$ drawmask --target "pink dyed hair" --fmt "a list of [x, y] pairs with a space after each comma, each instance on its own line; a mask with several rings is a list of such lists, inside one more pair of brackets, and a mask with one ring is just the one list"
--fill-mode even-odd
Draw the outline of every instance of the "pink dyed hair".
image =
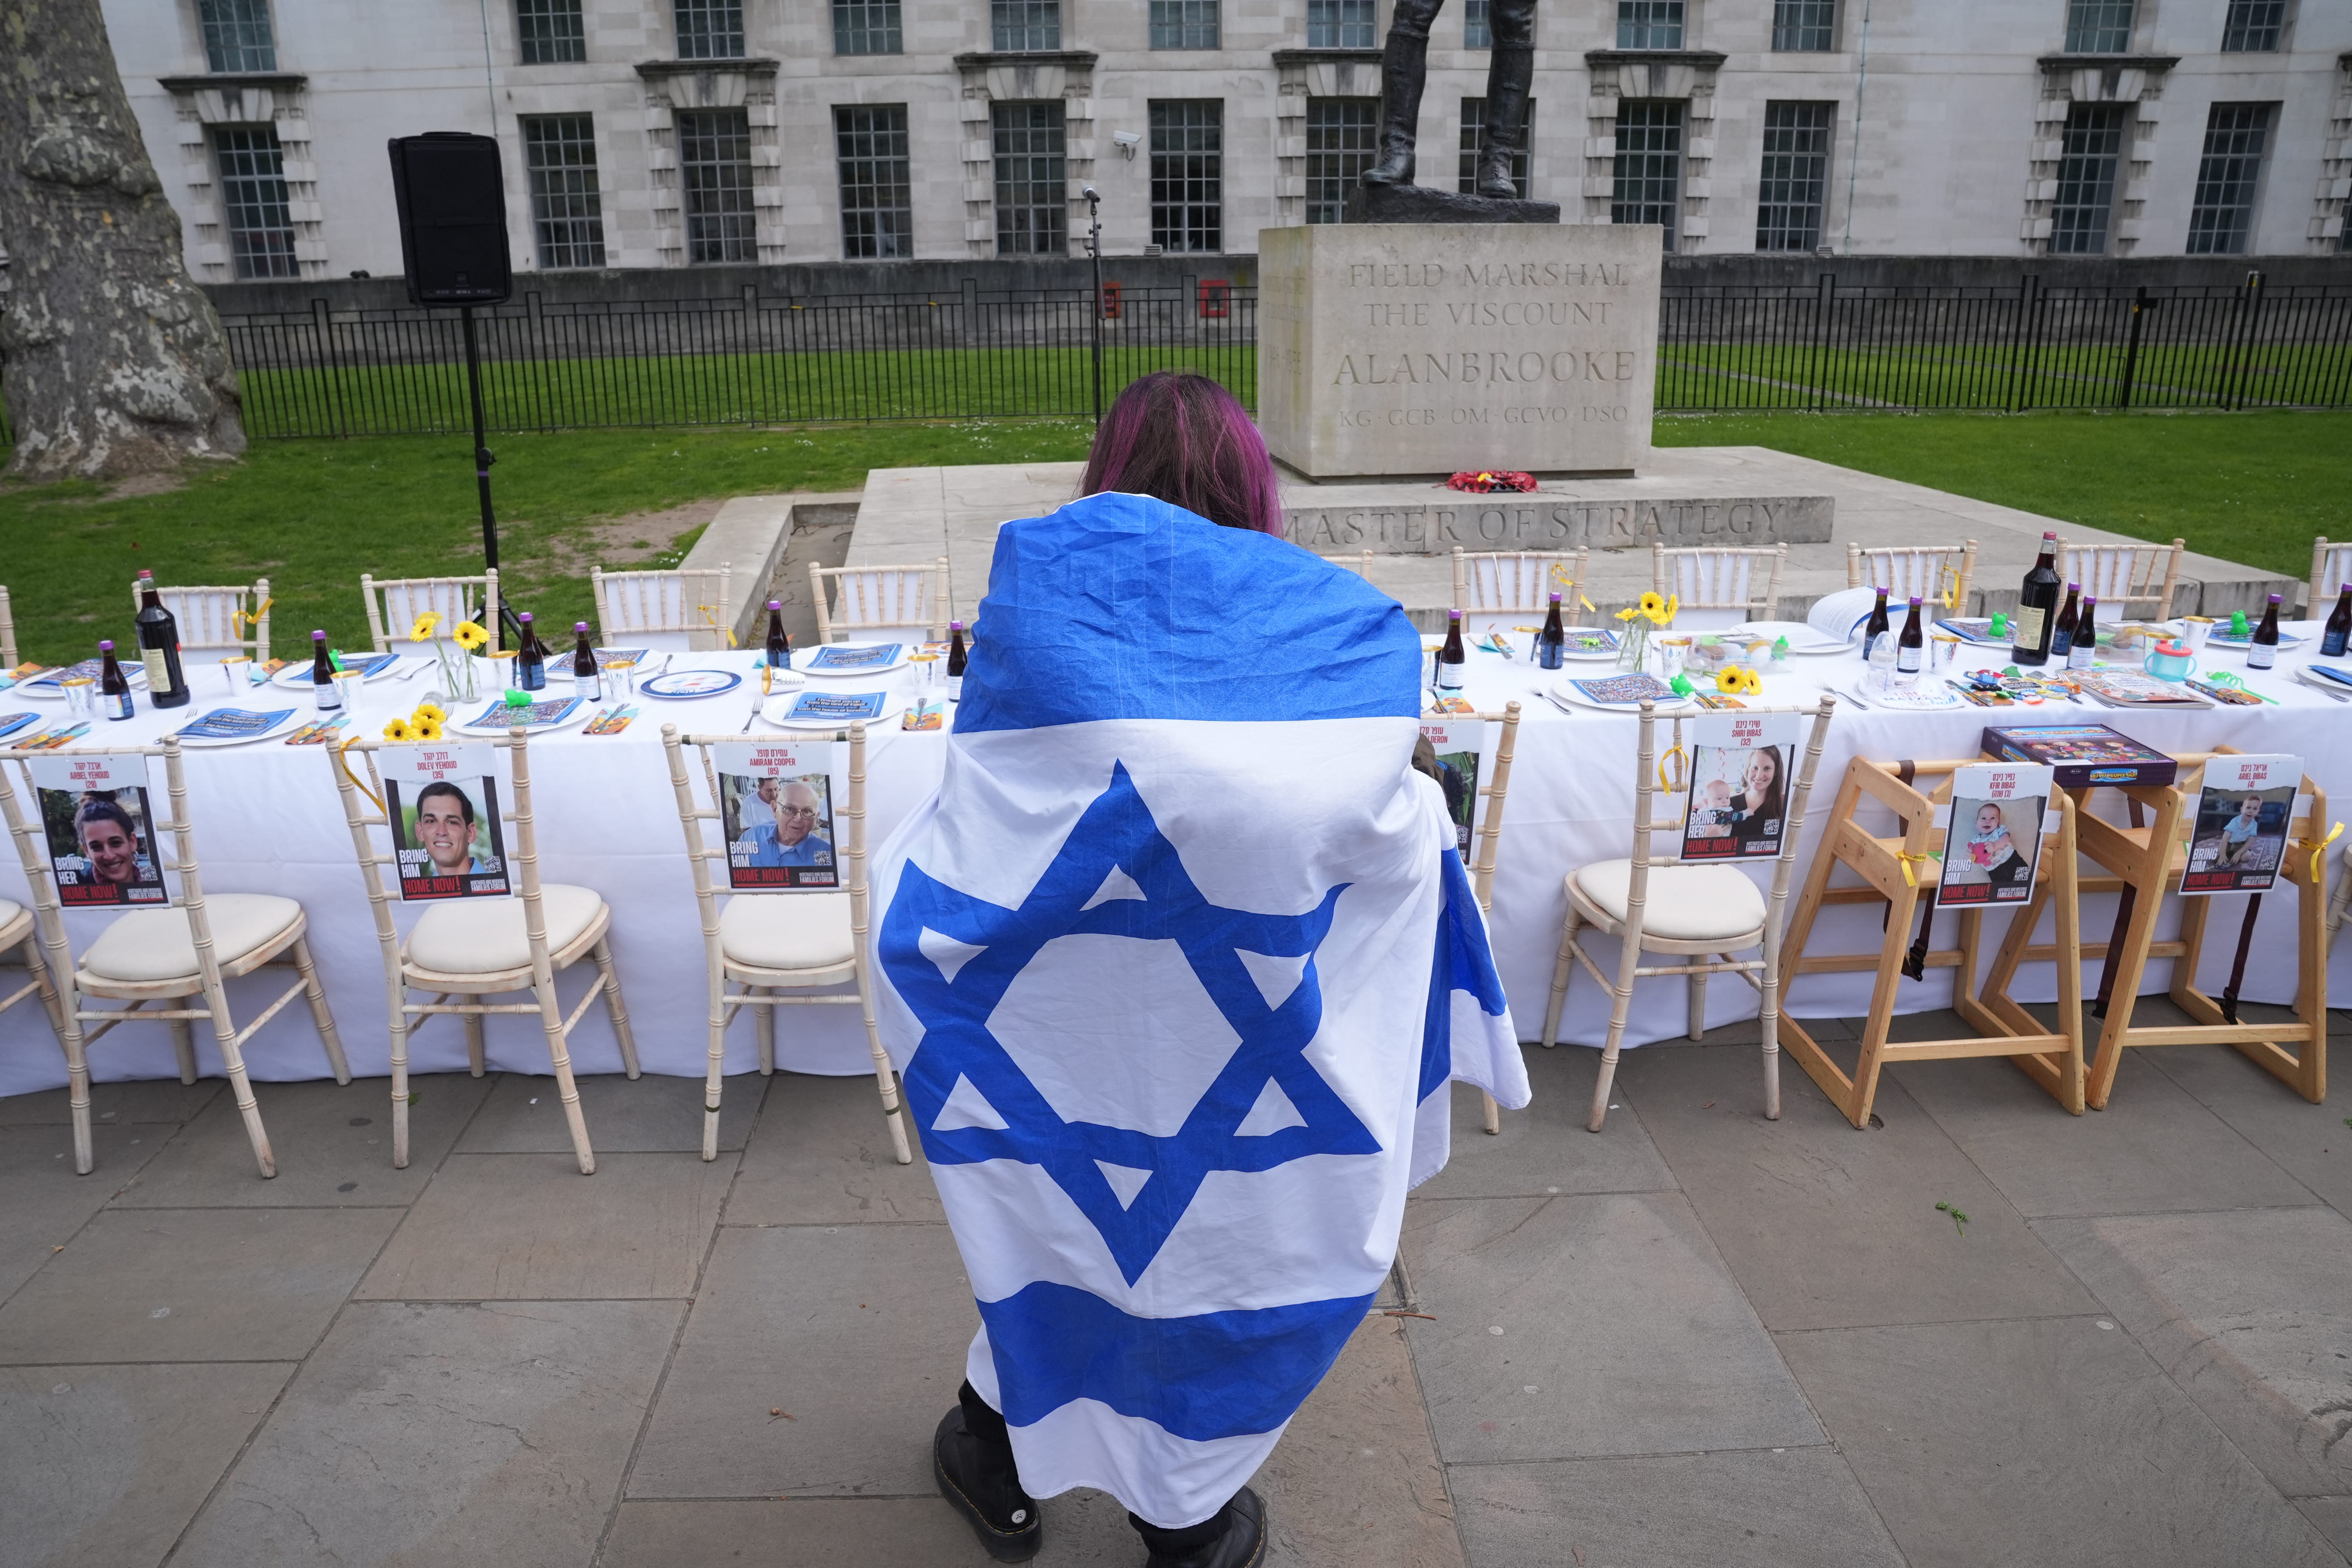
[[1104, 417], [1092, 447], [1081, 490], [1084, 496], [1110, 491], [1152, 495], [1223, 526], [1282, 534], [1283, 516], [1276, 471], [1262, 437], [1239, 402], [1220, 383], [1196, 373], [1162, 371], [1149, 374], [1125, 388]]

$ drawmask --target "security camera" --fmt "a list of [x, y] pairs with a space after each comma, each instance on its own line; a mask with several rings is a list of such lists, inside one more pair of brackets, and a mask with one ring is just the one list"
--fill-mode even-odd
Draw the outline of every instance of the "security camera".
[[1123, 156], [1131, 161], [1135, 153], [1135, 150], [1141, 141], [1140, 134], [1130, 132], [1114, 132], [1112, 137], [1114, 143], [1118, 146]]

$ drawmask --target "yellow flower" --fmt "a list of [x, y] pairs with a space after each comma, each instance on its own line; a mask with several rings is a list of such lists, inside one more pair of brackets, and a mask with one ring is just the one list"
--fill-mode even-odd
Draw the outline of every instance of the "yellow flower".
[[488, 632], [477, 623], [467, 621], [458, 624], [455, 629], [453, 635], [461, 647], [469, 652], [478, 650], [490, 640]]
[[409, 721], [395, 718], [384, 726], [383, 733], [386, 740], [396, 742], [411, 742], [418, 739], [418, 732]]
[[417, 706], [412, 717], [414, 721], [420, 725], [428, 722], [438, 724], [446, 721], [447, 712], [438, 705], [430, 701], [425, 701]]
[[1733, 665], [1722, 670], [1717, 677], [1718, 690], [1727, 694], [1748, 694], [1760, 692], [1763, 688], [1762, 679], [1756, 671]]
[[427, 742], [438, 741], [444, 738], [443, 723], [439, 718], [426, 718], [419, 714], [415, 726], [415, 735], [417, 740]]
[[1637, 607], [1640, 614], [1655, 623], [1666, 613], [1664, 600], [1654, 592], [1645, 592], [1641, 595]]
[[414, 623], [410, 636], [413, 642], [420, 642], [429, 639], [443, 618], [439, 613], [428, 610], [418, 616]]

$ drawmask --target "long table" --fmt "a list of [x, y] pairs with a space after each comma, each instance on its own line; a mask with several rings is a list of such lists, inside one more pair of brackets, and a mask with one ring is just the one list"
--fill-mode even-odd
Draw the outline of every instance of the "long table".
[[[621, 735], [546, 734], [531, 742], [542, 876], [595, 889], [614, 909], [613, 945], [645, 1069], [698, 1077], [706, 1053], [703, 960], [689, 871], [659, 738], [665, 721], [690, 731], [737, 731], [749, 712], [742, 689], [695, 702], [638, 701], [641, 716]], [[270, 742], [185, 753], [205, 890], [290, 894], [308, 910], [314, 952], [355, 1074], [389, 1071], [381, 956], [326, 753]], [[1465, 694], [1486, 710], [1523, 703], [1492, 912], [1496, 959], [1523, 1039], [1539, 1033], [1565, 901], [1561, 878], [1577, 865], [1629, 853], [1637, 721], [1628, 715], [1563, 711], [1540, 693], [1554, 676], [1483, 650], [1473, 654]], [[2205, 751], [2220, 745], [2301, 755], [2320, 785], [2352, 796], [2352, 711], [2292, 679], [2288, 669], [2316, 644], [2316, 626], [2300, 626], [2309, 640], [2252, 684], [2279, 701], [2258, 709], [2116, 713], [2091, 705], [1905, 714], [1841, 703], [1830, 732], [1797, 869], [1809, 866], [1836, 782], [1851, 757], [1942, 759], [1973, 756], [1987, 722], [2107, 722], [2157, 748]], [[938, 784], [945, 762], [944, 734], [903, 731], [893, 720], [873, 731], [869, 759], [869, 843], [876, 847]], [[856, 1009], [786, 1009], [778, 1022], [779, 1065], [807, 1072], [854, 1075], [869, 1069]], [[63, 1061], [39, 1009], [29, 1002], [0, 1015], [0, 1095], [62, 1084]], [[268, 1081], [324, 1077], [328, 1068], [306, 1014], [297, 1006], [273, 1019], [246, 1047], [253, 1076]], [[2291, 896], [2265, 899], [2244, 996], [2288, 1002], [2294, 993]], [[92, 1050], [100, 1080], [175, 1076], [167, 1029], [118, 1028]], [[1859, 679], [1858, 658], [1793, 658], [1769, 677], [1760, 705], [1796, 704]], [[154, 741], [224, 699], [217, 670], [195, 672], [196, 704], [100, 726], [83, 748]], [[1686, 994], [1678, 983], [1638, 984], [1627, 1044], [1679, 1036], [1686, 1026]], [[1797, 1016], [1852, 1016], [1866, 1006], [1869, 975], [1806, 975], [1787, 999]], [[489, 1018], [488, 1059], [503, 1071], [546, 1072], [545, 1042], [533, 1018]], [[353, 701], [354, 727], [372, 735], [434, 683], [428, 673], [367, 685]], [[1813, 951], [1874, 951], [1880, 936], [1874, 910], [1851, 905], [1824, 911]], [[1580, 973], [1571, 988], [1561, 1038], [1597, 1045], [1607, 1026], [1606, 993]], [[436, 1021], [412, 1038], [415, 1071], [459, 1070], [467, 1058], [456, 1022]], [[580, 1071], [619, 1071], [619, 1049], [598, 1006], [584, 1016], [572, 1044]], [[1941, 969], [1903, 986], [1898, 1006], [1908, 1013], [1949, 1005], [1955, 974]], [[1754, 1015], [1754, 992], [1726, 977], [1709, 988], [1709, 1027]], [[750, 1071], [756, 1061], [751, 1023], [740, 1017], [728, 1043], [728, 1070]], [[671, 667], [751, 669], [751, 654], [681, 654]], [[2023, 1000], [2055, 998], [2055, 973], [2029, 966], [2015, 991]], [[230, 982], [232, 1006], [249, 1018], [270, 976]], [[0, 897], [29, 900], [15, 855], [0, 858]], [[99, 932], [104, 913], [68, 913], [77, 953]], [[586, 964], [558, 979], [567, 1005], [582, 995], [593, 973]], [[2090, 900], [2084, 929], [2104, 933], [2110, 900]], [[219, 1070], [212, 1041], [200, 1031], [196, 1049], [206, 1072]], [[2154, 963], [2146, 984], [2152, 992], [2168, 984], [2169, 963]], [[2215, 654], [2210, 668], [2238, 668], [2237, 656]], [[2335, 984], [2352, 982], [2352, 960], [2342, 959]], [[404, 931], [417, 910], [395, 905]]]

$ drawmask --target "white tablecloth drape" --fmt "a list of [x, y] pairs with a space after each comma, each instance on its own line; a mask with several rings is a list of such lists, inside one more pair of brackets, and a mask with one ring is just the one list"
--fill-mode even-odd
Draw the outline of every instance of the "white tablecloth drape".
[[[688, 869], [660, 742], [660, 728], [734, 732], [749, 710], [741, 689], [695, 703], [639, 700], [640, 718], [617, 737], [560, 732], [533, 741], [533, 775], [543, 878], [595, 889], [614, 909], [613, 945], [646, 1070], [699, 1076], [706, 1052], [703, 960]], [[312, 943], [355, 1074], [386, 1074], [389, 1050], [380, 955], [327, 754], [274, 742], [188, 752], [185, 763], [206, 892], [270, 892], [299, 898], [309, 913]], [[1636, 724], [1629, 715], [1563, 712], [1538, 693], [1552, 675], [1482, 651], [1474, 655], [1465, 695], [1486, 710], [1524, 703], [1492, 910], [1496, 954], [1523, 1039], [1539, 1033], [1564, 904], [1561, 877], [1578, 864], [1629, 854]], [[1847, 759], [1973, 757], [1987, 722], [2106, 722], [2155, 747], [2299, 754], [2322, 787], [2352, 795], [2352, 711], [2290, 679], [2292, 653], [2274, 675], [2252, 678], [2278, 705], [2155, 715], [2061, 703], [2036, 709], [1904, 715], [1840, 704], [1796, 867], [1801, 879]], [[946, 752], [940, 733], [906, 733], [892, 721], [874, 733], [869, 762], [869, 844], [875, 846], [938, 784]], [[795, 1070], [851, 1075], [869, 1068], [855, 1008], [786, 1009], [779, 1017], [778, 1062]], [[0, 1095], [63, 1083], [63, 1060], [38, 1007], [28, 1002], [0, 1015]], [[306, 1013], [297, 1005], [273, 1019], [246, 1047], [253, 1076], [268, 1081], [324, 1077], [328, 1068]], [[2292, 894], [2266, 898], [2244, 993], [2251, 999], [2288, 1002], [2294, 993]], [[119, 1028], [92, 1049], [100, 1080], [175, 1076], [168, 1031], [158, 1025]], [[225, 700], [216, 672], [198, 671], [194, 708], [101, 725], [84, 746], [151, 742]], [[1853, 1016], [1867, 1005], [1869, 975], [1811, 975], [1793, 986], [1788, 1006], [1797, 1016]], [[1792, 659], [1750, 705], [1810, 702], [1823, 684], [1853, 685], [1857, 660]], [[1639, 985], [1627, 1044], [1678, 1036], [1686, 1026], [1686, 995], [1678, 982]], [[488, 1060], [502, 1070], [546, 1072], [544, 1038], [530, 1017], [488, 1019]], [[1826, 912], [1811, 951], [1876, 951], [1877, 913], [1858, 906]], [[355, 725], [370, 735], [423, 695], [433, 676], [369, 686], [355, 703]], [[1606, 994], [1580, 973], [1570, 991], [1562, 1038], [1598, 1044], [1606, 1026]], [[619, 1054], [601, 1007], [591, 1008], [572, 1037], [573, 1061], [583, 1072], [619, 1071]], [[457, 1024], [438, 1019], [412, 1039], [415, 1071], [459, 1070], [466, 1059]], [[1753, 1016], [1756, 997], [1747, 985], [1719, 976], [1709, 991], [1709, 1026]], [[1903, 984], [1898, 1008], [1910, 1013], [1949, 1005], [1953, 971]], [[739, 1017], [728, 1045], [730, 1073], [756, 1065], [751, 1022]], [[230, 982], [232, 1005], [249, 1018], [275, 975]], [[750, 653], [680, 655], [672, 666], [750, 669]], [[2055, 977], [2045, 964], [2021, 976], [2021, 998], [2054, 999]], [[77, 953], [103, 928], [102, 911], [66, 916]], [[30, 900], [14, 854], [0, 861], [0, 897]], [[2085, 935], [2104, 937], [2113, 900], [2095, 897], [2086, 903]], [[567, 1005], [593, 979], [585, 964], [558, 980]], [[2217, 987], [2232, 943], [2216, 937], [2207, 977]], [[219, 1071], [214, 1043], [200, 1028], [196, 1047], [205, 1071]], [[2229, 897], [2218, 929], [2234, 935], [2239, 898]], [[2147, 989], [2168, 985], [2169, 963], [2151, 964]], [[2241, 658], [2221, 653], [2213, 666], [2238, 669]], [[0, 711], [38, 706], [0, 697]], [[1989, 919], [1993, 942], [2007, 916]], [[399, 908], [404, 931], [416, 910]]]

